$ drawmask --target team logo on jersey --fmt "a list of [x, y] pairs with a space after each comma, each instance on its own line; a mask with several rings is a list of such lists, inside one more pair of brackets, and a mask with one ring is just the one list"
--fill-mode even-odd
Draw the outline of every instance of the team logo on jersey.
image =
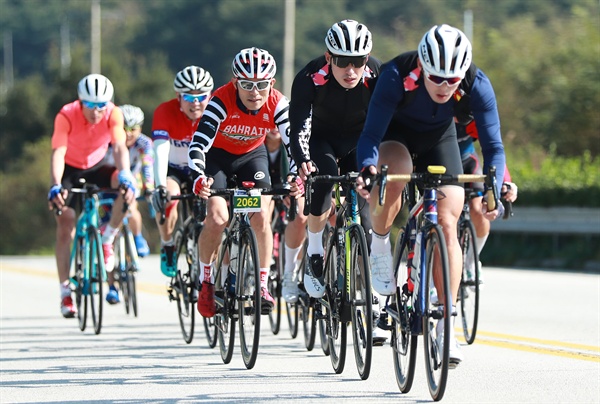
[[269, 122], [269, 114], [265, 113], [263, 115], [263, 121], [268, 122]]
[[259, 171], [255, 173], [254, 178], [256, 180], [261, 180], [265, 178], [265, 173], [261, 171]]
[[231, 116], [232, 119], [239, 119], [240, 117], [240, 115], [236, 112], [234, 112]]

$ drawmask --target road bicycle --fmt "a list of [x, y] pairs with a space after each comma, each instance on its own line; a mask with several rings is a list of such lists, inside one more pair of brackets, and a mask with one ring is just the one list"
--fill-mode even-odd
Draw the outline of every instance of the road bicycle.
[[[444, 331], [451, 328], [452, 304], [447, 246], [441, 226], [437, 223], [437, 208], [438, 190], [440, 186], [460, 182], [476, 182], [487, 181], [489, 189], [495, 174], [495, 168], [490, 168], [488, 175], [453, 175], [445, 174], [445, 166], [428, 166], [428, 173], [420, 173], [387, 175], [387, 166], [383, 166], [377, 180], [379, 187], [379, 205], [382, 205], [385, 198], [385, 186], [388, 181], [402, 181], [407, 183], [403, 197], [408, 204], [409, 216], [406, 225], [399, 230], [394, 251], [393, 263], [398, 284], [395, 295], [387, 297], [385, 311], [391, 319], [391, 346], [393, 350], [394, 368], [398, 386], [403, 393], [410, 391], [413, 382], [416, 362], [417, 336], [423, 335], [424, 354], [428, 385], [431, 396], [436, 401], [443, 398], [447, 382], [448, 370], [450, 366], [449, 355], [450, 333], [445, 331], [443, 341], [438, 347], [436, 331], [437, 323], [443, 321]], [[488, 200], [490, 209], [495, 209], [496, 197], [494, 193]], [[437, 272], [435, 276], [437, 281], [434, 285], [434, 267]]]
[[373, 323], [372, 306], [372, 296], [369, 257], [365, 233], [360, 221], [356, 184], [357, 172], [350, 172], [340, 176], [322, 175], [312, 175], [306, 181], [306, 195], [305, 214], [309, 213], [313, 183], [327, 183], [334, 184], [336, 215], [335, 225], [329, 229], [324, 258], [325, 295], [314, 302], [314, 313], [317, 319], [323, 319], [329, 348], [329, 354], [334, 371], [339, 374], [343, 372], [346, 355], [347, 326], [351, 324], [355, 357], [358, 373], [363, 381], [369, 377], [371, 364]]
[[[255, 188], [253, 182], [243, 181], [240, 187], [234, 186], [222, 189], [210, 189], [211, 197], [220, 196], [226, 197], [229, 201], [230, 223], [223, 233], [216, 262], [215, 291], [216, 313], [214, 317], [221, 357], [225, 365], [231, 361], [233, 353], [236, 323], [239, 323], [239, 340], [243, 360], [247, 369], [253, 368], [256, 361], [259, 344], [261, 314], [269, 314], [261, 308], [260, 264], [256, 236], [250, 224], [250, 214], [261, 211], [261, 195], [289, 195], [289, 188]], [[235, 178], [231, 178], [231, 184], [235, 183]]]
[[[459, 292], [458, 295], [458, 302], [460, 306], [461, 322], [463, 331], [463, 335], [467, 344], [472, 344], [475, 340], [477, 331], [479, 312], [479, 308], [480, 286], [482, 282], [480, 278], [480, 264], [475, 229], [471, 219], [469, 202], [473, 199], [482, 196], [482, 192], [473, 188], [465, 187], [465, 201], [458, 224], [458, 239], [461, 246], [463, 258], [463, 267]], [[511, 202], [504, 199], [504, 194], [501, 194], [501, 201], [505, 207], [504, 212], [503, 219], [507, 219], [513, 215]]]
[[76, 223], [75, 235], [70, 256], [70, 284], [75, 297], [79, 327], [81, 331], [85, 331], [89, 306], [95, 334], [100, 334], [102, 326], [103, 304], [103, 285], [107, 280], [107, 274], [104, 262], [104, 256], [102, 248], [102, 242], [99, 227], [100, 220], [99, 215], [99, 209], [102, 204], [112, 204], [113, 199], [100, 199], [99, 195], [103, 190], [93, 184], [87, 184], [82, 178], [79, 188], [71, 188], [70, 192], [77, 198], [81, 210]]
[[[176, 274], [171, 279], [167, 290], [170, 301], [177, 301], [178, 317], [183, 338], [186, 343], [190, 344], [193, 340], [195, 328], [195, 303], [197, 302], [199, 286], [199, 277], [197, 241], [203, 225], [202, 208], [201, 199], [187, 190], [187, 185], [183, 184], [180, 195], [165, 195], [165, 201], [182, 201], [178, 205], [178, 221], [173, 234], [176, 268]], [[211, 341], [215, 341], [214, 335], [208, 336], [210, 328], [205, 318], [205, 328], [210, 346]], [[160, 213], [160, 223], [164, 222], [165, 218], [164, 208], [167, 203], [162, 203]]]

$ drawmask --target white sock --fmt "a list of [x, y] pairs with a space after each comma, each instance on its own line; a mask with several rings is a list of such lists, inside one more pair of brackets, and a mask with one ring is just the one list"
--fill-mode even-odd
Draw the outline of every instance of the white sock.
[[109, 225], [111, 224], [107, 224], [105, 229], [102, 235], [102, 243], [105, 244], [112, 244], [116, 235], [118, 231], [118, 228], [116, 229]]
[[69, 286], [70, 281], [65, 281], [64, 283], [60, 283], [60, 288], [61, 298], [67, 297], [71, 296], [71, 290]]
[[371, 254], [377, 254], [388, 253], [391, 251], [390, 240], [390, 232], [384, 235], [380, 235], [373, 231], [372, 235], [371, 248]]
[[302, 246], [295, 248], [291, 248], [286, 245], [285, 248], [285, 264], [284, 273], [292, 273], [296, 268], [297, 261], [300, 250], [301, 250]]
[[324, 254], [323, 242], [322, 240], [323, 234], [323, 230], [315, 233], [308, 231], [308, 241], [307, 254], [310, 256], [316, 254], [323, 256]]
[[214, 262], [207, 264], [208, 263], [199, 262], [200, 268], [200, 283], [204, 282], [205, 281], [209, 283], [214, 284], [214, 280], [212, 268], [214, 266]]
[[489, 235], [489, 233], [482, 237], [476, 237], [476, 241], [477, 245], [478, 255], [480, 255], [482, 250], [485, 245], [487, 239]]
[[267, 288], [268, 286], [268, 277], [269, 269], [267, 268], [260, 268], [260, 278], [261, 288]]
[[172, 246], [174, 245], [174, 241], [173, 238], [170, 238], [170, 239], [166, 241], [161, 238], [161, 246]]

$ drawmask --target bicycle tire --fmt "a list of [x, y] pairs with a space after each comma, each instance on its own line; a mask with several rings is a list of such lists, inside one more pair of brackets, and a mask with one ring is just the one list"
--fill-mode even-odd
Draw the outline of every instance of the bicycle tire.
[[103, 310], [103, 285], [104, 281], [103, 270], [104, 264], [103, 260], [102, 243], [100, 234], [94, 226], [88, 227], [88, 255], [89, 260], [88, 269], [89, 273], [88, 284], [88, 294], [91, 308], [91, 312], [95, 334], [101, 333]]
[[277, 335], [280, 330], [282, 309], [282, 298], [281, 294], [282, 286], [282, 279], [284, 268], [285, 240], [285, 236], [283, 232], [278, 232], [274, 237], [274, 241], [276, 235], [278, 239], [277, 255], [274, 254], [274, 259], [275, 261], [269, 272], [268, 283], [268, 289], [275, 302], [274, 308], [269, 314], [270, 327], [273, 334]]
[[[477, 331], [479, 310], [479, 273], [478, 266], [479, 259], [476, 242], [476, 235], [474, 227], [470, 220], [461, 220], [459, 223], [459, 241], [461, 246], [463, 258], [463, 264], [461, 281], [458, 298], [460, 304], [461, 320], [464, 338], [467, 344], [472, 344], [475, 340]], [[470, 268], [471, 262], [475, 267]]]
[[114, 250], [115, 262], [118, 267], [114, 272], [115, 277], [118, 277], [119, 289], [122, 295], [126, 314], [130, 314], [130, 305], [129, 290], [128, 275], [127, 271], [125, 239], [124, 235], [127, 231], [124, 225], [121, 231], [116, 235], [114, 246]]
[[[424, 292], [425, 311], [422, 320], [422, 325], [424, 345], [424, 353], [428, 385], [431, 396], [436, 402], [442, 399], [446, 388], [449, 365], [449, 352], [452, 303], [447, 245], [440, 225], [433, 225], [424, 236], [425, 266], [426, 264], [425, 278], [420, 280], [425, 284], [420, 290]], [[439, 302], [443, 303], [443, 311], [440, 306], [436, 306], [431, 302], [430, 290], [435, 287], [433, 280], [433, 271], [437, 258], [442, 270], [441, 285], [444, 294], [437, 293]], [[443, 350], [438, 349], [436, 328], [438, 321], [444, 321], [444, 329]], [[442, 295], [445, 297], [443, 301], [439, 300]]]
[[297, 337], [299, 328], [299, 312], [298, 303], [286, 303], [286, 315], [288, 320], [288, 324], [290, 332], [291, 338], [294, 339]]
[[299, 316], [302, 320], [303, 326], [303, 330], [305, 346], [308, 351], [313, 351], [316, 339], [316, 317], [313, 305], [309, 304], [299, 304], [300, 310]]
[[73, 264], [73, 276], [71, 279], [74, 289], [75, 297], [75, 301], [77, 309], [78, 325], [80, 330], [83, 331], [86, 329], [87, 321], [88, 300], [87, 291], [87, 282], [85, 278], [85, 271], [88, 264], [85, 259], [86, 243], [86, 238], [83, 236], [78, 236], [75, 241], [74, 245], [75, 251], [72, 266]]
[[341, 374], [344, 370], [346, 354], [347, 340], [347, 323], [341, 322], [341, 314], [338, 307], [338, 296], [341, 295], [344, 285], [338, 285], [338, 276], [343, 277], [345, 276], [339, 272], [342, 270], [341, 265], [341, 258], [338, 253], [335, 237], [332, 237], [325, 264], [325, 268], [326, 284], [330, 286], [330, 291], [325, 294], [329, 307], [327, 314], [329, 329], [328, 338], [331, 364], [336, 374]]
[[317, 322], [318, 331], [322, 350], [325, 356], [329, 356], [330, 354], [329, 346], [328, 342], [328, 338], [326, 333], [326, 329], [325, 320], [321, 319], [320, 318]]
[[373, 318], [372, 305], [373, 299], [371, 285], [369, 254], [364, 230], [359, 224], [354, 224], [349, 228], [350, 236], [350, 266], [351, 270], [350, 279], [350, 296], [348, 297], [351, 307], [351, 321], [354, 351], [357, 369], [361, 379], [365, 380], [369, 378], [372, 358], [373, 338]]
[[260, 263], [258, 253], [258, 246], [255, 234], [252, 228], [248, 227], [241, 230], [240, 237], [239, 253], [240, 263], [238, 270], [237, 283], [239, 327], [240, 346], [243, 360], [247, 369], [252, 369], [255, 364], [258, 352], [260, 332], [261, 300]]
[[173, 237], [175, 246], [177, 271], [172, 283], [177, 303], [178, 315], [181, 330], [184, 341], [189, 345], [192, 341], [194, 336], [195, 320], [195, 308], [193, 302], [193, 287], [190, 276], [192, 270], [191, 265], [187, 259], [187, 236], [183, 228], [179, 227], [175, 230]]
[[127, 301], [130, 308], [133, 313], [134, 317], [138, 316], [136, 285], [137, 261], [138, 257], [133, 236], [129, 227], [124, 225], [125, 231], [124, 230], [125, 248], [125, 263], [126, 283], [128, 292]]
[[214, 317], [210, 318], [203, 317], [204, 328], [209, 347], [214, 348], [217, 343], [218, 335]]
[[[417, 335], [413, 335], [411, 328], [413, 313], [408, 304], [409, 297], [404, 293], [402, 288], [396, 288], [396, 293], [392, 296], [391, 307], [396, 308], [399, 319], [398, 321], [392, 317], [392, 324], [391, 345], [393, 352], [393, 358], [396, 381], [400, 391], [403, 393], [407, 393], [411, 390], [414, 379], [416, 365], [417, 349], [418, 340]], [[405, 229], [401, 228], [397, 236], [395, 245], [393, 262], [397, 279], [403, 284], [407, 278], [408, 237]]]
[[[229, 364], [233, 356], [233, 351], [235, 340], [235, 325], [238, 315], [235, 309], [236, 299], [234, 288], [235, 288], [235, 280], [234, 276], [239, 272], [239, 259], [231, 260], [231, 247], [232, 239], [227, 229], [221, 234], [221, 245], [217, 261], [215, 268], [221, 268], [228, 267], [225, 271], [217, 271], [215, 278], [215, 294], [223, 299], [217, 299], [217, 313], [213, 317], [219, 345], [219, 350], [221, 358], [224, 364]], [[210, 347], [212, 339], [207, 335]], [[224, 280], [221, 278], [225, 276]]]

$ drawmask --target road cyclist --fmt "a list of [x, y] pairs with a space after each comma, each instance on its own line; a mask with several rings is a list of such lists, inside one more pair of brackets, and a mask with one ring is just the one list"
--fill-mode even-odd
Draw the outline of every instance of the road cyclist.
[[[191, 172], [188, 166], [188, 148], [194, 133], [207, 106], [214, 84], [213, 79], [209, 72], [198, 66], [190, 65], [179, 71], [175, 76], [173, 84], [176, 97], [159, 105], [154, 112], [152, 127], [152, 138], [154, 143], [155, 161], [154, 168], [156, 189], [152, 196], [152, 206], [156, 213], [156, 218], [161, 240], [160, 254], [161, 258], [161, 272], [168, 277], [174, 277], [177, 272], [176, 264], [177, 260], [174, 244], [173, 234], [178, 218], [177, 200], [167, 200], [169, 196], [180, 195], [183, 184], [187, 186], [188, 191], [192, 187]], [[160, 213], [165, 212], [164, 220]]]
[[[289, 129], [288, 114], [289, 102], [275, 87], [276, 61], [268, 51], [255, 47], [241, 49], [232, 62], [233, 79], [215, 91], [201, 119], [189, 149], [189, 163], [196, 176], [192, 191], [203, 198], [209, 198], [211, 188], [227, 188], [227, 179], [236, 175], [239, 187], [244, 182], [252, 182], [256, 188], [271, 188], [271, 183], [266, 149], [263, 145], [267, 133], [276, 126], [287, 146]], [[214, 282], [216, 270], [222, 270], [214, 267], [221, 238], [215, 236], [223, 233], [229, 220], [227, 201], [222, 196], [208, 199], [205, 224], [199, 238], [200, 280], [201, 284], [198, 302], [198, 311], [205, 317], [213, 317], [216, 311]], [[267, 314], [274, 307], [274, 300], [267, 288], [268, 277], [272, 254], [273, 240], [271, 226], [270, 196], [262, 195], [261, 200], [261, 211], [251, 215], [250, 222], [258, 240], [260, 268], [261, 306]]]
[[[463, 108], [471, 111], [476, 122], [487, 123], [480, 128], [490, 134], [481, 140], [485, 150], [484, 173], [491, 166], [497, 167], [498, 184], [502, 183], [505, 159], [495, 95], [489, 79], [472, 62], [472, 47], [467, 37], [457, 28], [444, 24], [434, 26], [422, 37], [417, 50], [402, 54], [383, 65], [371, 101], [364, 128], [358, 143], [358, 163], [362, 174], [357, 180], [359, 191], [364, 198], [370, 198], [369, 188], [377, 166], [388, 165], [390, 174], [408, 174], [414, 172], [425, 172], [429, 165], [444, 165], [447, 174], [454, 175], [463, 172], [454, 119]], [[388, 183], [384, 207], [376, 215], [371, 204], [373, 231], [371, 247], [372, 287], [383, 296], [395, 294], [399, 281], [395, 279], [389, 235], [394, 219], [402, 207], [401, 195], [405, 186], [404, 182]], [[462, 270], [462, 256], [457, 237], [457, 224], [464, 202], [464, 190], [459, 184], [442, 186], [440, 190], [444, 197], [438, 200], [438, 216], [447, 244], [450, 272], [450, 289], [452, 293], [452, 308], [444, 307], [454, 314]], [[445, 331], [450, 333], [449, 360], [456, 365], [462, 361], [463, 355], [455, 338], [453, 320], [449, 331], [444, 329], [444, 322], [437, 322], [437, 343], [443, 342]], [[502, 214], [501, 209], [489, 210], [484, 202], [483, 209], [486, 218], [491, 221]], [[446, 297], [439, 294], [440, 302]], [[375, 185], [372, 194], [379, 189]]]
[[[78, 99], [63, 106], [55, 118], [54, 129], [51, 142], [52, 148], [50, 174], [52, 185], [48, 194], [49, 208], [57, 211], [56, 219], [57, 223], [55, 250], [61, 297], [61, 312], [64, 317], [71, 318], [75, 316], [76, 310], [72, 300], [69, 279], [70, 248], [73, 240], [76, 221], [75, 207], [77, 198], [73, 198], [69, 192], [81, 178], [102, 188], [117, 188], [121, 185], [128, 190], [124, 193], [117, 196], [113, 205], [111, 217], [102, 234], [102, 248], [106, 268], [114, 268], [113, 242], [124, 215], [124, 203], [131, 204], [135, 197], [135, 179], [131, 173], [122, 111], [113, 104], [114, 86], [108, 78], [99, 74], [89, 74], [80, 80], [77, 87]], [[109, 145], [112, 145], [115, 165], [107, 164], [105, 158]]]
[[[298, 165], [298, 173], [303, 181], [318, 169], [319, 175], [330, 175], [335, 176], [358, 170], [356, 163], [356, 146], [364, 124], [374, 81], [379, 73], [381, 62], [371, 55], [373, 44], [372, 35], [367, 26], [357, 21], [346, 19], [333, 24], [326, 33], [325, 40], [326, 49], [324, 55], [310, 61], [296, 76], [293, 82], [290, 106], [290, 141], [292, 154]], [[333, 183], [315, 183], [308, 218], [298, 214], [297, 223], [289, 223], [290, 234], [304, 234], [302, 229], [298, 228], [301, 223], [308, 222], [307, 266], [304, 270], [303, 287], [313, 299], [321, 298], [325, 294], [323, 233], [330, 215], [332, 205], [331, 198]], [[288, 302], [295, 302], [298, 298], [298, 288], [295, 276], [291, 271], [292, 267], [286, 266], [283, 287], [283, 295]], [[363, 198], [358, 198], [361, 211], [361, 222], [370, 243], [371, 227], [367, 204]], [[388, 338], [383, 330], [377, 328], [374, 342], [379, 343]], [[295, 247], [300, 250], [301, 241]], [[303, 203], [299, 203], [301, 213]]]

